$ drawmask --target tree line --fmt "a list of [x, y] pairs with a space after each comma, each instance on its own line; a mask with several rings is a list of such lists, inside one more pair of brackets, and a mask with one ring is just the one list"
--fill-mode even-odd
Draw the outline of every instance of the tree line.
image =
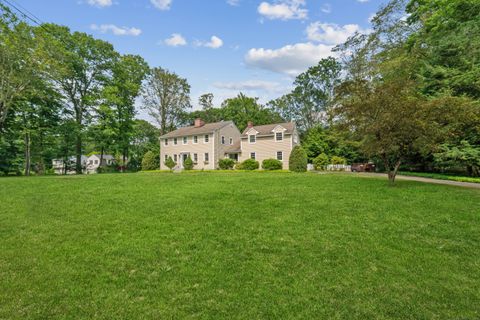
[[[52, 158], [67, 158], [74, 153], [78, 173], [82, 172], [80, 156], [88, 152], [113, 153], [131, 170], [139, 170], [144, 155], [148, 152], [149, 163], [157, 166], [159, 147], [158, 136], [183, 125], [191, 124], [197, 116], [208, 122], [231, 120], [243, 131], [248, 121], [263, 124], [285, 121], [295, 121], [300, 131], [302, 144], [311, 162], [343, 159], [348, 162], [374, 161], [394, 181], [396, 173], [402, 168], [425, 171], [455, 170], [472, 175], [480, 175], [480, 39], [475, 36], [480, 30], [480, 2], [473, 0], [392, 0], [379, 10], [373, 19], [371, 33], [356, 34], [335, 48], [335, 56], [324, 59], [295, 78], [292, 91], [263, 105], [255, 98], [240, 94], [215, 108], [211, 92], [199, 97], [200, 110], [192, 111], [189, 82], [171, 71], [158, 67], [151, 68], [140, 56], [118, 54], [111, 44], [83, 33], [70, 31], [67, 27], [50, 24], [34, 27], [20, 20], [6, 7], [1, 5], [0, 36], [0, 172], [29, 174], [32, 169], [38, 174], [47, 173]], [[136, 103], [155, 119], [156, 127], [136, 117]]]

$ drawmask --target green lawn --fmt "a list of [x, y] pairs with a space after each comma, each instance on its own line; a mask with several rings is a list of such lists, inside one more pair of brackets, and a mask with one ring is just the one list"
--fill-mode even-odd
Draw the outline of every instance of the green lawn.
[[480, 183], [480, 177], [473, 177], [461, 176], [445, 174], [438, 173], [434, 173], [414, 172], [403, 171], [398, 173], [400, 174], [398, 175], [415, 176], [429, 178], [440, 179], [445, 180], [449, 180], [463, 182]]
[[401, 181], [391, 188], [385, 180], [347, 175], [272, 173], [193, 173], [189, 174], [143, 173], [67, 177], [0, 178], [0, 319], [93, 319], [185, 319], [388, 319], [478, 319], [480, 315], [480, 191], [470, 189]]

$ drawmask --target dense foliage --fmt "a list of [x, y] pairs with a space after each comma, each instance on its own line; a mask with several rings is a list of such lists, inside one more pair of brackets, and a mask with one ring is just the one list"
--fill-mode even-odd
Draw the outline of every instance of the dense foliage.
[[262, 169], [267, 170], [281, 170], [283, 167], [283, 163], [280, 161], [276, 159], [266, 159], [262, 161]]
[[320, 153], [313, 161], [313, 165], [315, 170], [324, 170], [329, 163], [330, 165], [330, 160], [328, 156], [324, 153]]
[[188, 156], [183, 163], [183, 166], [185, 170], [192, 170], [194, 167], [194, 163], [191, 157], [189, 156]]
[[144, 171], [151, 170], [158, 170], [159, 168], [159, 155], [151, 151], [148, 151], [144, 156], [141, 163], [143, 172]]
[[236, 168], [239, 170], [255, 170], [259, 169], [259, 162], [253, 159], [248, 159], [244, 161], [238, 164], [237, 164]]
[[176, 164], [172, 158], [173, 157], [168, 157], [164, 164], [171, 170], [176, 166]]
[[289, 169], [290, 171], [299, 172], [303, 172], [307, 171], [307, 156], [305, 151], [300, 145], [296, 145], [293, 149], [290, 155], [289, 160]]
[[235, 165], [235, 161], [232, 159], [228, 158], [224, 158], [224, 159], [219, 160], [219, 168], [222, 170], [229, 170], [233, 169]]

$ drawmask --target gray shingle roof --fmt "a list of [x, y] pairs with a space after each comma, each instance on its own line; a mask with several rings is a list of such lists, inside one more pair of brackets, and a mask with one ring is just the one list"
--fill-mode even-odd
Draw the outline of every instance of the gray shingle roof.
[[[294, 132], [295, 128], [295, 123], [293, 122], [289, 122], [285, 123], [270, 124], [266, 125], [254, 126], [253, 127], [258, 133], [258, 135], [273, 135], [273, 134], [272, 130], [277, 126], [281, 126], [286, 129], [285, 133], [287, 134], [291, 134]], [[251, 129], [247, 127], [242, 134], [242, 137], [247, 137], [246, 133]]]
[[237, 153], [241, 152], [241, 149], [240, 140], [235, 141], [233, 144], [229, 146], [225, 149], [225, 153]]
[[187, 136], [206, 134], [222, 128], [225, 126], [234, 123], [231, 121], [220, 121], [222, 122], [211, 123], [207, 123], [201, 127], [196, 128], [195, 126], [182, 127], [176, 130], [170, 132], [160, 137], [161, 139], [168, 138]]

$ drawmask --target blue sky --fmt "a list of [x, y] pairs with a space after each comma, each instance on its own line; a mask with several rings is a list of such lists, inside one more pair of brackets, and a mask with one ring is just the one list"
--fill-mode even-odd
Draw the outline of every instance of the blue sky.
[[215, 96], [215, 102], [218, 106], [223, 99], [234, 96], [241, 91], [249, 95], [259, 97], [262, 103], [289, 91], [294, 76], [330, 53], [330, 49], [355, 31], [366, 32], [370, 26], [369, 19], [383, 1], [377, 0], [41, 0], [13, 0], [45, 22], [51, 22], [69, 26], [72, 30], [86, 32], [94, 36], [111, 42], [120, 53], [140, 54], [152, 66], [160, 66], [175, 72], [188, 80], [192, 88], [191, 92], [192, 104], [196, 109], [198, 96], [211, 91]]

